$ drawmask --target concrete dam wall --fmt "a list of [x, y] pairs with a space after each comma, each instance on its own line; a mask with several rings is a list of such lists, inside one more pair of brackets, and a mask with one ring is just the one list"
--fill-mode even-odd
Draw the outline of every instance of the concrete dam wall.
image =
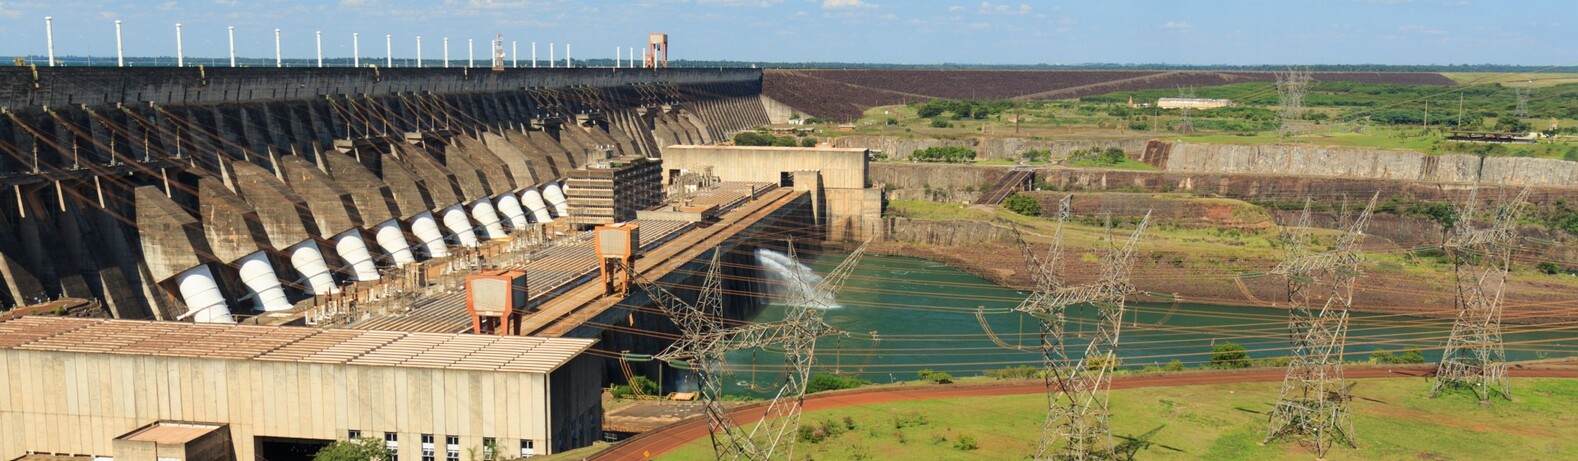
[[452, 250], [549, 222], [564, 213], [561, 179], [594, 152], [658, 157], [668, 144], [704, 144], [768, 122], [760, 100], [761, 73], [753, 69], [404, 69], [0, 68], [0, 265], [0, 311], [62, 296], [99, 300], [107, 317], [229, 321], [231, 310], [282, 310], [311, 296], [337, 293], [345, 284], [377, 280], [381, 272], [416, 261], [448, 257]]
[[1046, 150], [1051, 152], [1051, 160], [1064, 160], [1072, 150], [1081, 149], [1118, 147], [1133, 155], [1144, 150], [1147, 140], [1139, 138], [1112, 140], [1048, 140], [1008, 137], [1004, 138], [988, 137], [955, 139], [911, 138], [892, 136], [876, 136], [853, 135], [833, 138], [833, 147], [862, 148], [883, 152], [891, 159], [907, 159], [914, 151], [934, 147], [967, 147], [977, 151], [977, 159], [983, 160], [996, 159], [1018, 160], [1024, 152], [1031, 150]]

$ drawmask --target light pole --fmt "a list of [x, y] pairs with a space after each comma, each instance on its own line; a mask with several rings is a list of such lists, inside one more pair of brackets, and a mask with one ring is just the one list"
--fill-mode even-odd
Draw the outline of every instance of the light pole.
[[182, 24], [178, 23], [174, 26], [176, 26], [177, 49], [178, 67], [184, 67], [184, 50], [182, 40]]
[[117, 57], [118, 67], [125, 67], [122, 39], [122, 20], [115, 20], [117, 48]]
[[474, 62], [473, 45], [474, 39], [468, 38], [468, 61], [467, 68], [471, 68], [474, 67]]
[[353, 67], [360, 68], [359, 59], [359, 33], [353, 33]]
[[531, 68], [538, 68], [537, 50], [537, 46], [536, 42], [531, 42]]
[[316, 47], [317, 67], [322, 68], [323, 66], [322, 46], [321, 41], [322, 31], [315, 31], [316, 41]]
[[512, 40], [511, 45], [511, 49], [512, 63], [511, 67], [515, 68], [519, 67], [518, 63], [517, 42]]
[[228, 27], [229, 55], [229, 59], [230, 67], [234, 68], [236, 65], [234, 43], [234, 29], [233, 25]]
[[386, 68], [392, 68], [392, 34], [386, 34]]
[[46, 22], [46, 37], [48, 53], [48, 65], [52, 67], [56, 65], [53, 39], [52, 24], [52, 16], [46, 16], [45, 20]]
[[276, 67], [282, 67], [281, 33], [281, 29], [277, 28], [273, 31], [275, 32], [276, 56]]
[[449, 41], [447, 37], [443, 37], [443, 52], [444, 68], [450, 68], [450, 62], [448, 45]]
[[422, 57], [421, 36], [416, 36], [416, 55], [417, 59], [416, 66], [418, 68], [423, 68]]

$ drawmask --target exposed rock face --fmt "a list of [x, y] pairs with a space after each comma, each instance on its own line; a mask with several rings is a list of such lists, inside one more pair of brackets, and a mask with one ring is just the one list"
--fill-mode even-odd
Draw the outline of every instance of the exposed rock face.
[[977, 158], [981, 160], [996, 159], [1018, 159], [1022, 153], [1031, 150], [1050, 150], [1055, 161], [1066, 158], [1069, 152], [1078, 149], [1118, 147], [1134, 155], [1144, 150], [1147, 140], [1139, 138], [1109, 141], [1101, 140], [1039, 140], [1023, 138], [1007, 138], [987, 137], [956, 139], [907, 138], [890, 136], [844, 136], [833, 139], [834, 147], [864, 148], [883, 152], [890, 158], [897, 159], [906, 158], [915, 151], [931, 147], [947, 146], [968, 147], [977, 151]]
[[1452, 154], [1436, 156], [1415, 152], [1295, 145], [1246, 145], [1174, 143], [1168, 155], [1156, 165], [1169, 172], [1295, 175], [1335, 177], [1358, 179], [1384, 179], [1433, 182], [1499, 184], [1519, 186], [1568, 186], [1578, 183], [1578, 162], [1549, 159], [1503, 157], [1482, 158], [1471, 155]]

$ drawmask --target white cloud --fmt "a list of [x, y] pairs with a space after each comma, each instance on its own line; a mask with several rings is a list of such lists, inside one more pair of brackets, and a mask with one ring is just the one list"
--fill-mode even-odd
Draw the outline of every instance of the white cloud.
[[981, 14], [995, 14], [1024, 15], [1030, 13], [1033, 8], [1028, 4], [1022, 3], [1016, 6], [1008, 4], [993, 3], [988, 1], [982, 1], [978, 7], [977, 11]]
[[1168, 21], [1161, 26], [1161, 29], [1177, 31], [1188, 31], [1193, 30], [1194, 26], [1186, 21]]
[[729, 6], [746, 6], [769, 7], [780, 3], [784, 0], [697, 0], [698, 4], [706, 5]]
[[822, 7], [824, 9], [847, 9], [872, 8], [877, 5], [867, 3], [863, 0], [824, 0]]
[[1420, 25], [1412, 24], [1404, 25], [1398, 27], [1399, 31], [1430, 35], [1445, 35], [1449, 32], [1443, 29]]
[[947, 10], [951, 12], [957, 12], [965, 10], [965, 7], [956, 5], [952, 5], [954, 6], [949, 6]]
[[0, 17], [11, 18], [16, 18], [20, 16], [21, 12], [13, 8], [8, 8], [5, 2], [0, 2]]

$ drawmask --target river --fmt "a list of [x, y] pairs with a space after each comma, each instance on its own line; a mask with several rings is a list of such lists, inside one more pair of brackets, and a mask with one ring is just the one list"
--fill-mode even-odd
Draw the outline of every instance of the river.
[[[955, 376], [973, 376], [1015, 365], [1041, 365], [1040, 353], [1013, 350], [996, 345], [984, 332], [975, 310], [984, 308], [990, 328], [1009, 346], [1037, 347], [1040, 341], [1036, 318], [1011, 311], [1026, 295], [940, 263], [909, 257], [868, 255], [862, 260], [835, 299], [839, 307], [824, 310], [826, 322], [848, 334], [819, 339], [816, 352], [816, 372], [859, 376], [874, 382], [914, 380], [920, 370], [946, 371]], [[1124, 317], [1118, 354], [1123, 368], [1134, 369], [1179, 360], [1191, 368], [1209, 362], [1212, 345], [1229, 341], [1244, 346], [1255, 359], [1287, 355], [1289, 348], [1286, 311], [1276, 309], [1181, 303], [1159, 304], [1130, 303]], [[1365, 361], [1378, 348], [1397, 353], [1409, 348], [1419, 349], [1430, 363], [1438, 360], [1452, 323], [1448, 320], [1352, 312], [1345, 358], [1349, 361]], [[1578, 355], [1578, 338], [1570, 325], [1506, 325], [1504, 336], [1509, 361]], [[782, 353], [771, 348], [731, 352], [727, 357], [733, 394], [774, 386], [782, 372]], [[1067, 325], [1068, 351], [1080, 356], [1095, 330], [1095, 308], [1073, 308]], [[826, 254], [808, 263], [819, 273], [825, 273], [840, 261], [842, 254]], [[763, 322], [783, 319], [785, 306], [776, 300], [753, 320]]]

